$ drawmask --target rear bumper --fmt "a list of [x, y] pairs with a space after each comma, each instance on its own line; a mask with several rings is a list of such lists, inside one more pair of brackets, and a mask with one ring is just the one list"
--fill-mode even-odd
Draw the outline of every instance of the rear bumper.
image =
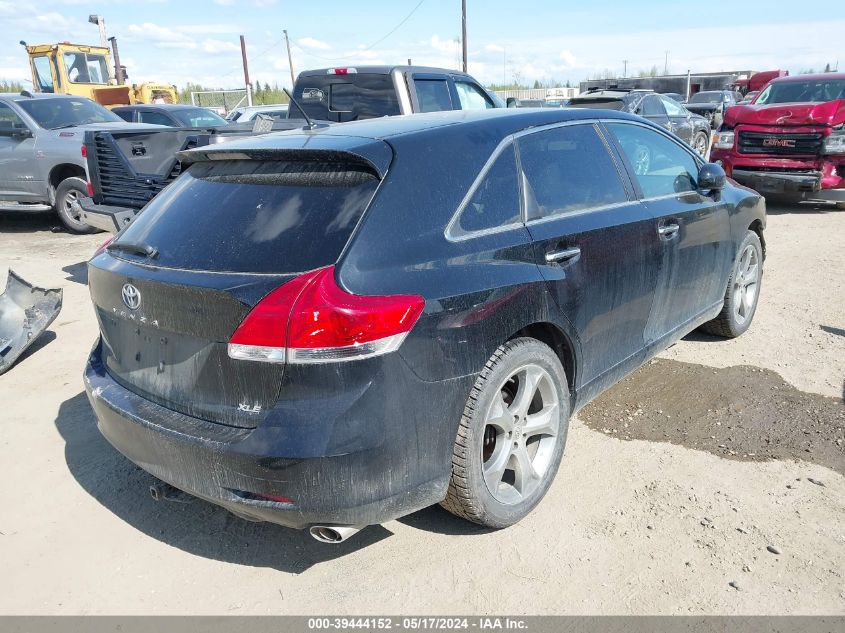
[[80, 219], [90, 226], [115, 234], [131, 222], [139, 210], [133, 208], [104, 205], [95, 204], [92, 198], [85, 197], [79, 200], [80, 214]]
[[[123, 387], [111, 377], [99, 361], [99, 344], [89, 359], [84, 374], [85, 387], [102, 435], [121, 453], [154, 476], [186, 492], [222, 506], [241, 517], [301, 529], [314, 525], [371, 525], [397, 518], [441, 501], [445, 496], [451, 471], [450, 456], [462, 404], [470, 388], [462, 389], [465, 379], [435, 383], [418, 382], [403, 393], [392, 394], [410, 407], [425, 404], [429, 428], [421, 428], [411, 415], [392, 417], [393, 407], [386, 403], [371, 414], [392, 416], [389, 420], [373, 420], [373, 428], [378, 430], [379, 440], [359, 445], [359, 449], [338, 454], [337, 450], [312, 445], [307, 452], [294, 442], [278, 440], [286, 434], [266, 421], [256, 429], [244, 429], [211, 423], [167, 409]], [[309, 416], [311, 432], [330, 434], [339, 421], [312, 409]], [[291, 504], [261, 499], [259, 495], [290, 498]], [[385, 431], [384, 422], [394, 429]]]

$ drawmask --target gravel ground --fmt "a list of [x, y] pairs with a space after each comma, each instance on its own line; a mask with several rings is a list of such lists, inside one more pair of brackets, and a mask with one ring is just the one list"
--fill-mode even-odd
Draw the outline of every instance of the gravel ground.
[[845, 355], [845, 252], [841, 247], [845, 214], [773, 206], [767, 232], [768, 252], [761, 304], [750, 332], [730, 342], [692, 334], [583, 410], [572, 423], [566, 455], [556, 481], [542, 505], [520, 524], [504, 531], [484, 531], [434, 508], [365, 531], [340, 546], [321, 546], [305, 534], [272, 525], [247, 523], [208, 503], [154, 503], [146, 492], [152, 478], [119, 455], [100, 436], [81, 387], [81, 369], [97, 330], [86, 290], [84, 262], [105, 237], [51, 233], [51, 219], [0, 216], [0, 274], [7, 265], [37, 285], [64, 287], [64, 311], [20, 363], [0, 379], [0, 398], [5, 412], [0, 443], [0, 558], [5, 572], [0, 580], [0, 614], [268, 614], [438, 613], [675, 614], [845, 614], [845, 482], [841, 444]]

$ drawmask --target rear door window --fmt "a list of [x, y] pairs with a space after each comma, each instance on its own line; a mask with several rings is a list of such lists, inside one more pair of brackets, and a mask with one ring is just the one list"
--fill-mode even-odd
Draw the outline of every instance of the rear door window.
[[[195, 164], [149, 203], [116, 242], [145, 243], [159, 251], [155, 264], [164, 267], [227, 272], [290, 273], [306, 271], [336, 262], [376, 190], [379, 181], [367, 168], [354, 164], [323, 162], [244, 161], [210, 161]], [[116, 256], [134, 259], [134, 255], [121, 251], [112, 251]]]
[[139, 114], [139, 119], [141, 123], [155, 124], [169, 126], [174, 126], [174, 122], [166, 115], [158, 112], [150, 111], [141, 111]]
[[431, 112], [452, 110], [453, 108], [448, 82], [446, 79], [441, 79], [415, 78], [414, 83], [419, 104], [419, 112]]
[[684, 147], [655, 130], [639, 125], [609, 122], [607, 126], [616, 137], [630, 164], [635, 177], [646, 199], [690, 192], [697, 190], [698, 161]]
[[527, 135], [518, 140], [519, 155], [523, 173], [527, 215], [528, 220], [538, 219], [626, 202], [627, 196], [617, 169], [606, 145], [593, 124], [582, 124], [565, 126], [542, 131]]
[[473, 233], [512, 226], [521, 222], [521, 214], [518, 179], [518, 174], [513, 145], [508, 145], [498, 156], [478, 181], [469, 199], [460, 211], [456, 220], [449, 229], [449, 235], [454, 238], [466, 236]]

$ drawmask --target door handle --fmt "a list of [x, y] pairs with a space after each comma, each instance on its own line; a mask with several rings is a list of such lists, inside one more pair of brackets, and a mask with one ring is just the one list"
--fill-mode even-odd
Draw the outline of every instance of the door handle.
[[679, 225], [674, 223], [667, 223], [669, 224], [662, 225], [658, 227], [658, 234], [663, 237], [670, 239], [674, 237], [679, 231]]
[[546, 252], [545, 259], [547, 263], [560, 263], [572, 260], [580, 256], [581, 250], [577, 247], [574, 247], [566, 249]]

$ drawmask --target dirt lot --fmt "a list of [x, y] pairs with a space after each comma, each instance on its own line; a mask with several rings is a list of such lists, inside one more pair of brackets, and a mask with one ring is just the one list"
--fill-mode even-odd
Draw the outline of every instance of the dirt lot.
[[146, 492], [152, 478], [123, 458], [100, 437], [82, 389], [81, 369], [97, 330], [85, 286], [85, 261], [105, 237], [52, 233], [50, 218], [0, 218], [0, 276], [7, 265], [34, 283], [64, 287], [65, 309], [32, 351], [0, 379], [0, 401], [4, 410], [0, 455], [3, 476], [0, 482], [0, 614], [83, 614], [126, 613], [168, 614], [537, 613], [845, 614], [845, 419], [842, 399], [845, 388], [845, 214], [772, 206], [767, 234], [768, 249], [761, 304], [751, 330], [737, 341], [722, 341], [694, 333], [587, 407], [573, 422], [563, 466], [545, 502], [523, 523], [499, 533], [475, 528], [435, 508], [368, 530], [339, 546], [322, 546], [303, 533], [271, 525], [247, 523], [208, 503], [154, 503]]

